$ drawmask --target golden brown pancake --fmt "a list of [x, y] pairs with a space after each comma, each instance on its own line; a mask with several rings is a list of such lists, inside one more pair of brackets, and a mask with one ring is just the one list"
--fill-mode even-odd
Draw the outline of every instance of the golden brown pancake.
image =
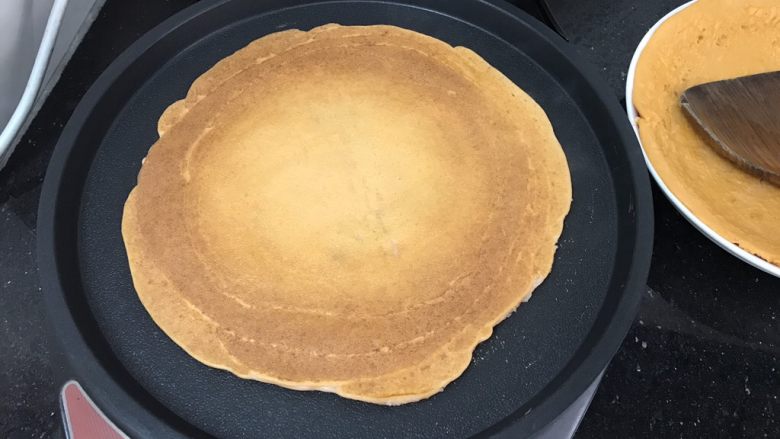
[[164, 332], [197, 360], [244, 377], [300, 390], [321, 390], [372, 403], [401, 404], [432, 396], [464, 371], [476, 345], [490, 336], [493, 327], [515, 309], [550, 272], [557, 241], [572, 198], [566, 159], [543, 110], [526, 94], [474, 52], [414, 32], [390, 26], [345, 27], [329, 25], [306, 32], [290, 30], [263, 37], [218, 63], [194, 82], [185, 100], [172, 104], [159, 120], [160, 140], [151, 148], [125, 206], [122, 228], [135, 287], [144, 306]]
[[689, 210], [717, 233], [746, 250], [776, 265], [780, 265], [780, 189], [742, 170], [707, 145], [707, 140], [686, 117], [678, 102], [683, 90], [698, 84], [780, 69], [780, 0], [700, 0], [672, 17], [658, 28], [642, 53], [637, 66], [633, 99], [639, 115], [638, 124], [643, 146], [653, 166], [668, 187]]

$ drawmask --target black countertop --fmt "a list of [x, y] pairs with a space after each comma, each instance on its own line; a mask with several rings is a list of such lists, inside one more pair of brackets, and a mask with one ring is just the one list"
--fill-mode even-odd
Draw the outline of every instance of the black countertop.
[[[656, 229], [653, 263], [638, 317], [609, 368], [577, 434], [577, 438], [630, 437], [780, 437], [780, 360], [780, 281], [731, 257], [688, 224], [656, 188], [654, 192]], [[37, 206], [45, 168], [59, 134], [78, 101], [97, 75], [126, 47], [155, 24], [189, 4], [190, 0], [149, 0], [136, 2], [108, 1], [5, 169], [0, 172], [0, 438], [62, 437], [57, 398], [58, 386], [53, 377], [51, 364], [35, 256]], [[602, 74], [621, 99], [629, 60], [637, 44], [651, 24], [683, 1], [677, 0], [549, 0], [552, 12], [566, 37]]]

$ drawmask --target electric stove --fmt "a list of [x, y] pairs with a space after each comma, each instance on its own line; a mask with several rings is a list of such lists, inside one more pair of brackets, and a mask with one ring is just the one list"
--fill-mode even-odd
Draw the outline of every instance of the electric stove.
[[[567, 410], [537, 437], [571, 438], [581, 421], [577, 437], [697, 436], [780, 437], [777, 373], [780, 350], [780, 282], [735, 260], [706, 240], [680, 217], [662, 196], [656, 195], [656, 248], [647, 291], [634, 326], [607, 371]], [[0, 326], [8, 335], [0, 349], [0, 386], [7, 396], [0, 398], [0, 437], [50, 437], [58, 431], [59, 413], [72, 437], [122, 437], [100, 413], [75, 381], [60, 388], [57, 359], [49, 352], [40, 305], [34, 254], [36, 208], [43, 172], [59, 133], [82, 94], [105, 67], [138, 36], [192, 1], [152, 1], [132, 3], [109, 1], [65, 70], [62, 78], [22, 139], [19, 148], [0, 175], [0, 305], [3, 317]], [[630, 55], [647, 27], [682, 1], [643, 2], [636, 0], [549, 0], [544, 4], [534, 1], [513, 2], [568, 38], [601, 70], [619, 97]]]

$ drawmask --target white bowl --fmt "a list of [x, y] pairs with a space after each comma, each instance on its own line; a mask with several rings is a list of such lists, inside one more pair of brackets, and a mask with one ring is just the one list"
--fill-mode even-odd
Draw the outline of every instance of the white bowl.
[[639, 44], [631, 61], [627, 76], [626, 91], [626, 101], [627, 113], [642, 150], [646, 164], [650, 173], [658, 185], [677, 210], [695, 227], [719, 246], [743, 261], [759, 269], [780, 278], [780, 266], [772, 264], [744, 250], [720, 235], [703, 222], [682, 203], [669, 189], [661, 177], [655, 170], [642, 144], [638, 129], [636, 109], [633, 104], [633, 92], [636, 67], [641, 54], [657, 29], [668, 19], [697, 1], [693, 0], [675, 9], [657, 22], [647, 33]]

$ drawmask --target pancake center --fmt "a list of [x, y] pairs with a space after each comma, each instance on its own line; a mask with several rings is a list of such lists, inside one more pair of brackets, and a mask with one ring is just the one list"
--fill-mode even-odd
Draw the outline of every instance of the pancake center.
[[[371, 85], [356, 79], [310, 88], [304, 85], [273, 97], [276, 106], [287, 109], [273, 114], [251, 110], [230, 121], [229, 129], [220, 134], [231, 147], [204, 151], [196, 155], [203, 172], [195, 172], [193, 183], [199, 193], [198, 218], [199, 235], [209, 237], [207, 252], [242, 275], [264, 280], [268, 262], [286, 267], [287, 278], [273, 280], [275, 284], [287, 283], [300, 294], [280, 294], [276, 302], [301, 304], [301, 296], [307, 296], [317, 305], [340, 309], [345, 304], [365, 304], [386, 309], [389, 301], [397, 310], [441, 295], [444, 291], [423, 287], [445, 262], [468, 243], [470, 222], [452, 221], [453, 212], [474, 211], [484, 205], [489, 183], [476, 172], [480, 164], [460, 159], [461, 141], [453, 140], [446, 127], [457, 122], [440, 116], [447, 113], [427, 108], [409, 91], [407, 96], [395, 96], [391, 102]], [[300, 287], [305, 279], [310, 279], [307, 289]], [[408, 284], [397, 288], [396, 282]]]

